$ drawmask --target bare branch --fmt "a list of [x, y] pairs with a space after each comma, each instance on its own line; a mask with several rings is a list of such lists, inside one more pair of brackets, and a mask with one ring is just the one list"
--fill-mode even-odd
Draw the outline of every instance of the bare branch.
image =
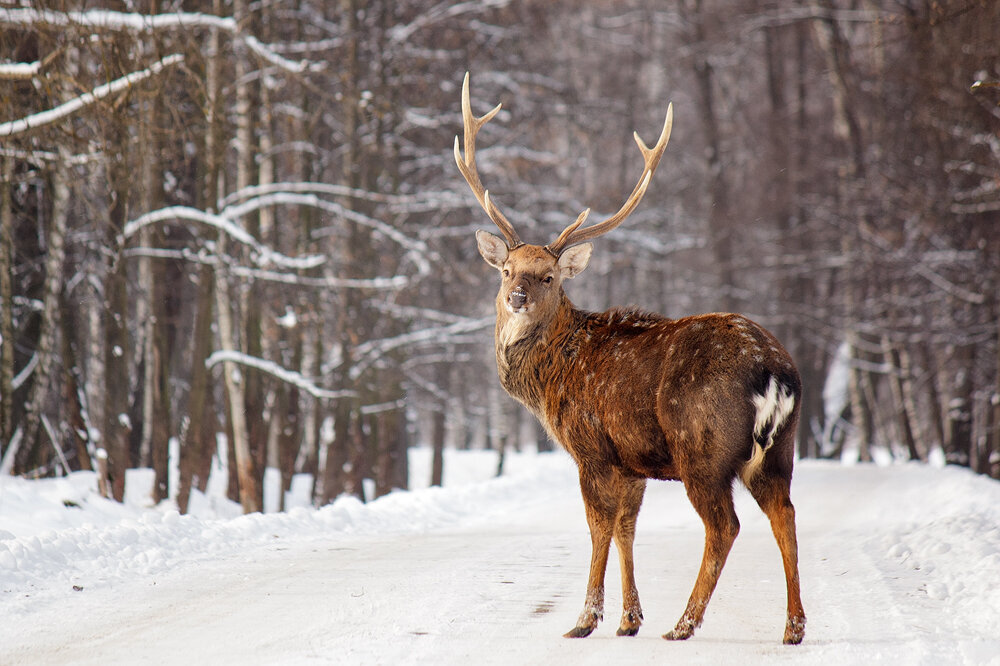
[[348, 397], [356, 397], [356, 392], [348, 390], [333, 391], [321, 388], [300, 373], [282, 367], [274, 362], [247, 355], [236, 351], [225, 351], [221, 350], [212, 353], [205, 361], [206, 369], [223, 362], [232, 362], [257, 369], [307, 392], [314, 397], [320, 399], [336, 399]]
[[184, 56], [180, 54], [173, 54], [163, 58], [145, 69], [134, 72], [109, 83], [97, 87], [91, 92], [79, 96], [52, 109], [34, 114], [21, 119], [0, 124], [0, 136], [10, 136], [50, 124], [59, 120], [98, 100], [126, 89], [139, 82], [158, 73], [168, 66], [184, 61]]
[[182, 206], [172, 206], [147, 213], [127, 223], [122, 234], [122, 240], [127, 241], [141, 228], [150, 224], [161, 221], [179, 219], [199, 222], [219, 229], [235, 240], [251, 247], [258, 253], [256, 260], [261, 266], [270, 263], [287, 268], [300, 269], [314, 268], [326, 262], [326, 257], [322, 255], [311, 255], [295, 258], [286, 256], [274, 251], [259, 241], [226, 216], [213, 214], [194, 208]]
[[408, 345], [440, 343], [448, 341], [456, 335], [477, 331], [494, 326], [495, 318], [491, 316], [478, 319], [470, 319], [446, 326], [429, 328], [414, 331], [390, 338], [365, 342], [355, 347], [356, 364], [350, 369], [350, 375], [352, 379], [356, 379], [381, 356], [397, 348]]
[[282, 57], [270, 47], [262, 43], [255, 36], [241, 34], [237, 23], [233, 17], [220, 17], [206, 14], [182, 12], [156, 15], [149, 15], [101, 10], [62, 12], [38, 9], [12, 8], [0, 8], [0, 23], [27, 25], [42, 23], [59, 26], [78, 26], [110, 30], [133, 31], [147, 31], [161, 29], [213, 28], [229, 33], [236, 39], [243, 42], [248, 48], [263, 60], [289, 72], [296, 73], [324, 68], [325, 64], [306, 61], [292, 61]]

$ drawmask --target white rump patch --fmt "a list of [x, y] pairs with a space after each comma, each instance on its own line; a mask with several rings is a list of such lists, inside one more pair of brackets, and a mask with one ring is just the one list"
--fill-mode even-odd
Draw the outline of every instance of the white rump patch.
[[[756, 409], [756, 414], [754, 428], [754, 437], [759, 441], [763, 436], [766, 440], [765, 448], [772, 443], [774, 433], [782, 426], [795, 407], [795, 399], [792, 393], [787, 387], [780, 385], [777, 379], [772, 376], [765, 394], [753, 396], [752, 401]], [[764, 432], [767, 427], [768, 432]]]

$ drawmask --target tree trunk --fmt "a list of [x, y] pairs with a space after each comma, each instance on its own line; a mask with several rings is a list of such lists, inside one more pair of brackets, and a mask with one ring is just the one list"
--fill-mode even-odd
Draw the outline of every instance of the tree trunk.
[[15, 473], [22, 474], [41, 463], [38, 441], [42, 415], [47, 397], [54, 358], [54, 345], [59, 324], [61, 291], [63, 287], [64, 248], [70, 192], [67, 169], [68, 149], [60, 146], [61, 159], [55, 165], [52, 175], [52, 203], [50, 225], [47, 236], [47, 251], [45, 259], [45, 277], [43, 291], [40, 331], [35, 353], [38, 359], [26, 405], [24, 434], [15, 459]]
[[[240, 502], [245, 513], [257, 512], [261, 510], [261, 489], [259, 475], [251, 452], [244, 409], [245, 401], [243, 376], [240, 367], [234, 362], [227, 360], [223, 362], [224, 383], [228, 399], [228, 408], [231, 436], [231, 445], [235, 459], [235, 470], [238, 480]], [[216, 273], [215, 288], [217, 321], [220, 346], [224, 352], [231, 353], [236, 351], [230, 292], [226, 274], [220, 263]], [[225, 261], [227, 244], [227, 237], [222, 233], [217, 243], [220, 262]]]
[[63, 405], [64, 419], [67, 426], [66, 435], [73, 443], [77, 462], [73, 469], [91, 470], [93, 466], [91, 458], [96, 455], [96, 448], [90, 438], [93, 431], [84, 402], [85, 394], [81, 386], [79, 364], [75, 336], [78, 329], [76, 318], [78, 312], [67, 302], [65, 291], [61, 294], [60, 303], [61, 316], [59, 321], [62, 328], [60, 336], [61, 344], [62, 368], [60, 397]]
[[204, 267], [199, 272], [197, 305], [195, 315], [190, 365], [191, 369], [191, 387], [188, 394], [187, 417], [181, 429], [180, 444], [180, 474], [177, 503], [180, 513], [186, 513], [192, 488], [205, 490], [211, 467], [211, 461], [216, 450], [215, 423], [209, 373], [204, 363], [209, 355], [212, 344], [213, 307], [215, 291], [215, 277], [212, 268]]
[[443, 486], [444, 457], [445, 441], [445, 413], [443, 407], [432, 411], [431, 417], [432, 421], [431, 426], [432, 463], [430, 485], [433, 486]]
[[[168, 450], [171, 426], [171, 414], [168, 378], [172, 345], [168, 331], [171, 314], [167, 306], [176, 301], [172, 291], [177, 288], [180, 277], [166, 259], [154, 260], [147, 256], [140, 255], [138, 268], [139, 278], [139, 294], [136, 300], [136, 317], [141, 324], [141, 363], [136, 364], [143, 369], [140, 452], [140, 465], [152, 467], [154, 474], [151, 502], [158, 503], [167, 497], [168, 473]], [[141, 146], [148, 148], [141, 160], [143, 167], [143, 207], [147, 212], [162, 207], [164, 200], [160, 156], [163, 152], [159, 134], [148, 130], [159, 126], [159, 104], [150, 99], [145, 101], [145, 121], [141, 128]], [[140, 232], [140, 247], [159, 247], [160, 233], [152, 227], [145, 227]]]
[[15, 344], [12, 309], [13, 302], [12, 287], [13, 226], [12, 196], [13, 160], [9, 157], [0, 155], [0, 460], [6, 452], [14, 432], [13, 413], [14, 348]]
[[[995, 478], [1000, 478], [1000, 316], [997, 316], [997, 332], [994, 363], [995, 383], [987, 408], [988, 414], [987, 445], [984, 455], [984, 472]], [[1000, 315], [1000, 292], [995, 292], [999, 298], [995, 312]]]
[[856, 334], [850, 333], [848, 337], [849, 357], [851, 365], [849, 383], [849, 401], [851, 409], [851, 419], [855, 429], [860, 459], [864, 461], [870, 461], [871, 434], [873, 429], [871, 415], [866, 398], [864, 371], [859, 366], [859, 351], [856, 344]]
[[[186, 513], [192, 487], [204, 491], [207, 485], [212, 459], [217, 449], [213, 401], [209, 372], [204, 363], [211, 352], [213, 339], [212, 330], [216, 286], [214, 269], [204, 265], [199, 271], [197, 282], [197, 304], [195, 309], [190, 364], [191, 387], [188, 395], [187, 416], [182, 422], [180, 440], [180, 473], [177, 502], [181, 513]], [[199, 200], [206, 211], [215, 211], [220, 188], [220, 156], [222, 115], [219, 108], [219, 57], [220, 41], [218, 29], [212, 28], [209, 33], [205, 70], [205, 105], [206, 129], [204, 139], [205, 166]], [[214, 0], [213, 13], [221, 16], [222, 0]], [[209, 242], [216, 240], [217, 235], [210, 235]]]
[[974, 346], [962, 345], [956, 349], [953, 357], [951, 381], [951, 396], [948, 404], [945, 455], [948, 463], [970, 466], [974, 446], [972, 428], [972, 407]]
[[945, 417], [942, 410], [943, 404], [937, 378], [942, 374], [935, 362], [934, 355], [927, 345], [923, 344], [918, 347], [922, 363], [928, 375], [928, 380], [926, 384], [928, 411], [927, 423], [929, 432], [933, 435], [933, 441], [928, 443], [928, 448], [937, 447], [944, 449], [946, 441], [945, 428]]
[[730, 219], [729, 204], [729, 187], [725, 162], [722, 157], [721, 136], [715, 98], [715, 70], [708, 57], [709, 51], [706, 29], [706, 17], [701, 0], [688, 0], [684, 3], [688, 21], [692, 24], [691, 44], [697, 89], [698, 112], [705, 133], [707, 172], [709, 179], [708, 202], [708, 234], [710, 239], [714, 270], [719, 280], [712, 307], [721, 311], [731, 311], [737, 308], [734, 295], [735, 276], [733, 258], [733, 226]]
[[[129, 332], [127, 278], [125, 262], [119, 247], [109, 258], [105, 288], [104, 351], [105, 392], [104, 411], [104, 432], [113, 497], [120, 502], [124, 500], [125, 474], [131, 463], [131, 440], [132, 426], [129, 416]], [[114, 202], [109, 211], [109, 247], [114, 247], [126, 221], [126, 203], [128, 194], [127, 171], [124, 164], [118, 162], [112, 170], [115, 175], [112, 179], [115, 189]]]
[[920, 460], [920, 455], [916, 443], [908, 412], [903, 383], [907, 379], [902, 376], [902, 367], [899, 352], [892, 344], [888, 336], [882, 335], [883, 360], [889, 371], [887, 377], [892, 398], [892, 412], [895, 418], [898, 433], [907, 449], [910, 460]]

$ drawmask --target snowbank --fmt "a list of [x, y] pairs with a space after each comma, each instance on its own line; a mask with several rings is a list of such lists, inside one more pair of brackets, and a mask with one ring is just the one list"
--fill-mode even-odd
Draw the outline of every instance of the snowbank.
[[[184, 562], [217, 558], [278, 539], [329, 539], [331, 535], [392, 534], [418, 532], [484, 520], [497, 513], [514, 511], [528, 496], [537, 500], [539, 488], [565, 488], [575, 483], [575, 471], [565, 454], [517, 454], [507, 457], [512, 474], [495, 479], [497, 454], [489, 452], [447, 452], [445, 487], [427, 488], [431, 452], [417, 449], [413, 453], [414, 486], [423, 488], [410, 492], [396, 491], [366, 505], [354, 497], [343, 497], [320, 509], [295, 508], [285, 513], [241, 515], [227, 518], [239, 506], [219, 496], [199, 503], [201, 515], [181, 515], [168, 505], [146, 508], [143, 492], [129, 492], [123, 505], [99, 496], [95, 474], [81, 471], [64, 478], [30, 481], [9, 477], [0, 478], [0, 604], [9, 593], [29, 591], [36, 597], [48, 591], [110, 584], [120, 580], [155, 575]], [[128, 479], [141, 487], [146, 471], [140, 470]]]

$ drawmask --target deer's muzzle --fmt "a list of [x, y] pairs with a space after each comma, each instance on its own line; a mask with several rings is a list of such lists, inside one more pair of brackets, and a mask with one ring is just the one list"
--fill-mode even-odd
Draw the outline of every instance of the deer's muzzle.
[[528, 297], [526, 292], [522, 288], [517, 287], [508, 294], [507, 301], [509, 306], [515, 311], [516, 311], [525, 306]]

